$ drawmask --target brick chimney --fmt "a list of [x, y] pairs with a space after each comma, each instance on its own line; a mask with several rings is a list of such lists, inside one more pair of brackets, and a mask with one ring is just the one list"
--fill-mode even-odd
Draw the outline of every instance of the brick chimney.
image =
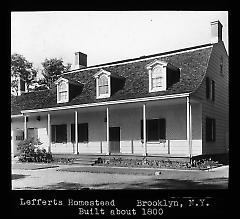
[[211, 42], [213, 43], [217, 43], [222, 41], [222, 27], [223, 27], [220, 21], [214, 21], [212, 22], [211, 23]]
[[74, 70], [84, 68], [88, 67], [87, 66], [87, 55], [83, 53], [79, 52], [75, 52], [75, 62], [73, 68]]

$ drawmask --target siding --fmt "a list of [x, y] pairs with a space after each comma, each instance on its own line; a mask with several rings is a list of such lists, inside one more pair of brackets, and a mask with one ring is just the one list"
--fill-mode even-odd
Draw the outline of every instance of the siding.
[[[228, 146], [228, 138], [227, 136], [229, 131], [229, 127], [228, 123], [229, 119], [229, 86], [228, 88], [229, 83], [228, 56], [224, 47], [223, 43], [217, 43], [219, 44], [214, 44], [207, 71], [206, 76], [201, 85], [198, 89], [193, 95], [199, 99], [202, 103], [202, 130], [203, 150], [203, 154], [222, 153], [226, 152]], [[206, 142], [206, 117], [216, 118], [216, 142]], [[215, 81], [215, 100], [216, 101], [212, 102], [206, 99], [206, 77], [208, 77]], [[221, 76], [220, 71], [220, 60], [221, 54], [223, 57], [223, 76]]]

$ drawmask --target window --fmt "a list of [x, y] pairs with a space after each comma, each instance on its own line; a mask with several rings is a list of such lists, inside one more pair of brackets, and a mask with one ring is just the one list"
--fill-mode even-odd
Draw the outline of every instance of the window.
[[215, 141], [216, 131], [216, 124], [215, 119], [209, 118], [207, 116], [206, 121], [206, 141], [210, 142], [214, 142]]
[[36, 141], [38, 137], [38, 129], [36, 128], [28, 128], [27, 131], [27, 135], [28, 139], [34, 139], [34, 141]]
[[99, 70], [94, 76], [96, 80], [96, 98], [106, 98], [110, 97], [111, 93], [111, 77], [111, 73], [103, 69]]
[[206, 77], [206, 98], [213, 101], [215, 100], [215, 81], [210, 79], [209, 77]]
[[[166, 120], [164, 119], [152, 119], [150, 120], [146, 120], [146, 135], [147, 141], [157, 141], [161, 140], [166, 139]], [[143, 139], [143, 120], [141, 120], [141, 139]]]
[[107, 76], [103, 74], [103, 76], [102, 74], [99, 78], [98, 86], [99, 92], [99, 96], [104, 95], [109, 93], [108, 78]]
[[67, 142], [67, 125], [65, 124], [61, 125], [54, 125], [50, 126], [52, 127], [51, 133], [52, 137], [52, 139], [51, 139], [53, 143], [63, 143]]
[[223, 76], [223, 56], [221, 56], [220, 59], [220, 75]]
[[68, 100], [68, 86], [67, 82], [63, 81], [59, 83], [58, 86], [58, 103], [67, 102]]
[[168, 67], [168, 63], [165, 62], [157, 59], [146, 65], [146, 69], [148, 70], [149, 82], [149, 92], [165, 91], [167, 88], [167, 75], [166, 77]]
[[156, 89], [160, 87], [162, 87], [162, 67], [159, 65], [158, 65], [154, 67], [152, 71], [151, 77], [152, 89]]
[[[88, 142], [88, 123], [81, 123], [83, 124], [78, 124], [78, 142]], [[71, 142], [75, 142], [75, 124], [71, 124]]]

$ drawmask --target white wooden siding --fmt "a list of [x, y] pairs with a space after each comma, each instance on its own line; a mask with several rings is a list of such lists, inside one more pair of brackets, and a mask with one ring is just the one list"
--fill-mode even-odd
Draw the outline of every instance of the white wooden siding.
[[[203, 150], [203, 154], [222, 153], [226, 152], [228, 145], [228, 141], [227, 137], [229, 128], [228, 124], [229, 112], [229, 104], [228, 106], [229, 99], [228, 94], [229, 96], [228, 85], [229, 74], [228, 65], [228, 56], [224, 47], [223, 43], [217, 43], [219, 44], [214, 44], [208, 67], [206, 76], [211, 79], [215, 81], [215, 100], [216, 101], [212, 102], [206, 99], [206, 77], [203, 81], [201, 85], [193, 96], [199, 98], [202, 103], [202, 132]], [[210, 117], [216, 119], [216, 142], [206, 142], [206, 117]], [[223, 57], [223, 77], [220, 73], [220, 60], [221, 54]]]

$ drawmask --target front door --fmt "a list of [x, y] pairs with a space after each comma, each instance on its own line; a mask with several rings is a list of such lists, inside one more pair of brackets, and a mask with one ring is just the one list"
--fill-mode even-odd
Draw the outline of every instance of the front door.
[[110, 127], [109, 130], [109, 135], [110, 149], [110, 153], [120, 153], [120, 127]]

